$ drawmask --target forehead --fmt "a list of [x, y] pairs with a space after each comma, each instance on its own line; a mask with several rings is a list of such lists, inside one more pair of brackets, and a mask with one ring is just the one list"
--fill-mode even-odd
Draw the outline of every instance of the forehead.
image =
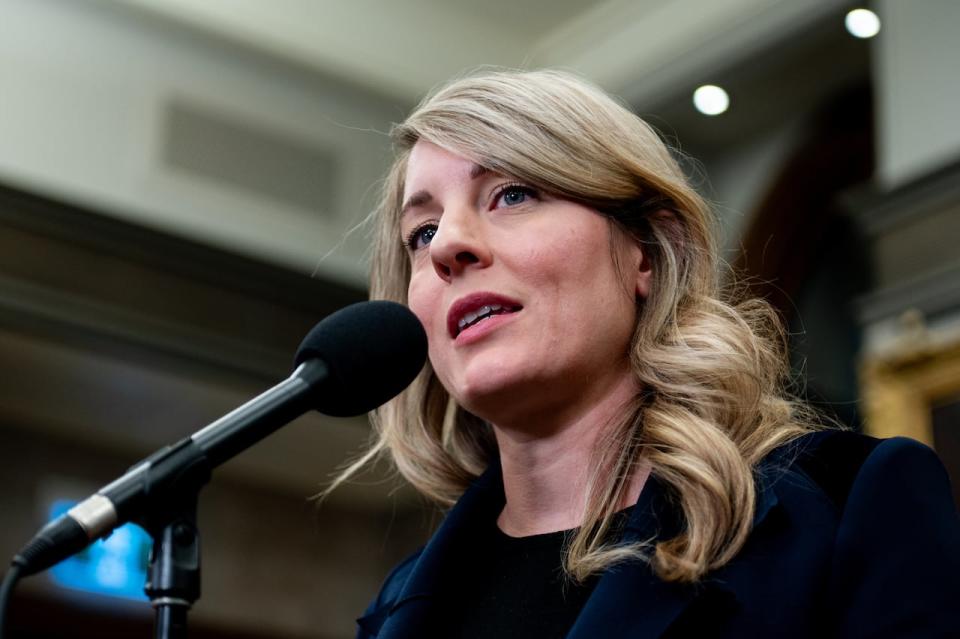
[[414, 193], [421, 190], [432, 191], [453, 183], [469, 182], [488, 172], [486, 168], [473, 161], [425, 140], [420, 140], [414, 145], [407, 159], [404, 181], [404, 199], [408, 198]]

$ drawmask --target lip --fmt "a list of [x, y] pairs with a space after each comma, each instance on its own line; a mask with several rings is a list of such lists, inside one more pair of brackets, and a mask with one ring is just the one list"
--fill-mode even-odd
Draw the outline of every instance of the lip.
[[470, 328], [483, 325], [499, 317], [512, 314], [522, 309], [522, 305], [517, 301], [505, 296], [489, 292], [476, 292], [460, 298], [453, 303], [448, 311], [447, 320], [448, 333], [452, 339], [456, 339], [460, 333], [458, 326], [459, 320], [469, 313], [473, 312], [487, 305], [498, 305], [517, 309], [510, 313], [496, 315]]

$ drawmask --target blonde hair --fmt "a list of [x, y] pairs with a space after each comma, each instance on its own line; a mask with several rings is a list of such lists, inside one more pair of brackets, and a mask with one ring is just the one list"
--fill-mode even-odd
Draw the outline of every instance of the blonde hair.
[[[692, 582], [729, 561], [743, 545], [751, 527], [755, 498], [754, 469], [766, 453], [808, 430], [803, 406], [787, 397], [784, 337], [778, 317], [765, 302], [754, 300], [738, 304], [721, 300], [718, 259], [709, 207], [690, 185], [671, 153], [652, 128], [600, 90], [570, 74], [553, 71], [490, 71], [452, 82], [426, 98], [392, 133], [398, 155], [387, 177], [377, 211], [370, 297], [405, 302], [411, 267], [398, 233], [407, 158], [416, 141], [426, 140], [490, 169], [599, 211], [628, 237], [643, 243], [653, 274], [649, 296], [639, 304], [630, 357], [641, 391], [625, 415], [604, 433], [594, 451], [597, 462], [588, 481], [584, 521], [569, 543], [564, 558], [567, 573], [578, 580], [627, 558], [646, 558], [662, 580]], [[408, 390], [373, 414], [375, 438], [369, 451], [344, 470], [334, 486], [380, 455], [388, 452], [398, 471], [419, 491], [442, 504], [451, 505], [498, 454], [491, 426], [456, 405], [428, 365]], [[653, 546], [612, 546], [604, 541], [642, 453], [683, 512], [682, 532]]]

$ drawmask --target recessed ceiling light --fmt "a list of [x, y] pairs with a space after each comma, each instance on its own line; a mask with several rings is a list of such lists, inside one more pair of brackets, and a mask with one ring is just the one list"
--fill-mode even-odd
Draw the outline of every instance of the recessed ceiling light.
[[698, 111], [706, 115], [712, 116], [720, 114], [726, 111], [729, 106], [729, 97], [726, 91], [721, 87], [714, 85], [703, 85], [696, 89], [693, 95], [693, 102]]
[[860, 8], [852, 10], [846, 14], [845, 25], [849, 33], [855, 37], [863, 39], [870, 38], [878, 34], [881, 26], [879, 17], [872, 11]]

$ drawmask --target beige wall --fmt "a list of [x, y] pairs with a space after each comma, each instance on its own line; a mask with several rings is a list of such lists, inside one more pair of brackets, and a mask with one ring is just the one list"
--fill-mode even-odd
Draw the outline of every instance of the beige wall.
[[875, 7], [883, 21], [883, 29], [874, 46], [876, 94], [878, 109], [877, 129], [879, 154], [878, 161], [878, 177], [886, 189], [899, 186], [960, 158], [960, 128], [957, 124], [957, 114], [960, 107], [960, 82], [958, 78], [960, 47], [956, 37], [956, 28], [960, 21], [960, 4], [952, 0], [923, 0], [919, 2], [904, 2], [900, 0], [880, 0]]

